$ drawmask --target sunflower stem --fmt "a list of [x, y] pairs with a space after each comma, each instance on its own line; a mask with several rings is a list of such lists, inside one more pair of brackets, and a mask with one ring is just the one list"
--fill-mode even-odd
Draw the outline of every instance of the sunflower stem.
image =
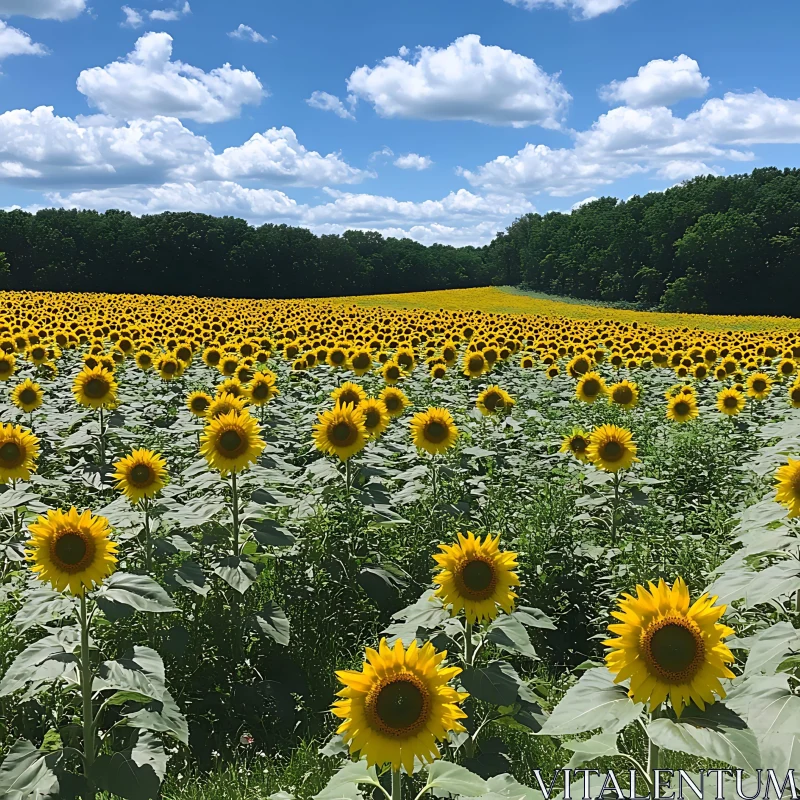
[[238, 495], [236, 477], [236, 472], [234, 469], [231, 474], [232, 504], [233, 530], [233, 555], [238, 558], [239, 554], [239, 520]]
[[99, 424], [100, 428], [99, 439], [100, 450], [101, 466], [105, 466], [105, 442], [104, 437], [105, 433], [104, 428], [104, 408], [101, 406], [99, 410]]
[[[146, 574], [152, 577], [152, 544], [150, 527], [149, 506], [149, 500], [146, 496], [143, 501], [145, 524], [145, 566]], [[154, 626], [155, 618], [152, 612], [148, 612], [146, 616], [146, 627], [148, 642], [151, 646], [154, 646]]]
[[95, 755], [94, 724], [92, 712], [92, 683], [93, 679], [91, 667], [89, 647], [89, 627], [85, 594], [83, 592], [80, 596], [80, 622], [81, 632], [80, 677], [82, 699], [83, 719], [84, 772], [88, 785], [86, 796], [87, 800], [93, 800], [96, 796], [91, 777], [91, 772]]
[[351, 464], [349, 458], [345, 462], [345, 475], [346, 493], [349, 498], [351, 490], [351, 477], [352, 479], [351, 470]]
[[474, 659], [473, 632], [473, 622], [467, 622], [465, 628], [465, 663], [469, 666], [471, 666]]
[[[655, 792], [655, 782], [656, 772], [660, 767], [660, 748], [655, 743], [648, 733], [648, 745], [647, 772], [648, 778]], [[651, 721], [656, 720], [661, 714], [658, 708], [651, 713]]]
[[392, 770], [392, 789], [391, 796], [392, 800], [402, 800], [402, 785], [401, 772], [399, 768]]
[[[15, 506], [13, 510], [13, 526], [14, 534], [17, 535], [19, 534], [19, 517], [18, 508]], [[16, 479], [12, 479], [12, 488], [16, 491]]]
[[616, 544], [617, 528], [617, 521], [619, 502], [619, 492], [621, 477], [620, 472], [614, 472], [614, 495], [612, 511], [611, 530], [611, 542], [612, 546]]

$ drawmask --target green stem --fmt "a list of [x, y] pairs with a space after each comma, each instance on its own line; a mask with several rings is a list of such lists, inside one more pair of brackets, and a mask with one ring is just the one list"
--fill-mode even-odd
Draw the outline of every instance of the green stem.
[[[660, 749], [654, 742], [652, 738], [648, 736], [647, 776], [654, 790], [655, 788], [655, 773], [660, 767]], [[660, 711], [657, 709], [651, 713], [651, 721], [657, 719], [660, 715]]]
[[345, 475], [346, 493], [349, 497], [351, 490], [351, 479], [352, 481], [351, 465], [349, 457], [345, 462]]
[[473, 635], [473, 623], [467, 621], [465, 629], [465, 661], [468, 666], [472, 666], [474, 656]]
[[[13, 510], [13, 529], [15, 535], [19, 534], [19, 517], [18, 508], [15, 506]], [[16, 479], [12, 479], [12, 486], [15, 491], [16, 489]]]
[[80, 603], [81, 650], [80, 659], [80, 675], [83, 715], [84, 774], [88, 782], [87, 800], [93, 800], [96, 796], [90, 775], [94, 760], [95, 754], [94, 721], [92, 713], [92, 684], [93, 678], [91, 666], [89, 646], [89, 628], [85, 594], [80, 594]]
[[[149, 501], [146, 496], [143, 500], [145, 523], [145, 570], [147, 575], [152, 577], [153, 568], [152, 557], [152, 542], [150, 528]], [[151, 647], [155, 647], [155, 643], [154, 639], [155, 635], [154, 626], [155, 618], [153, 612], [146, 612], [146, 627], [148, 643]]]
[[99, 438], [101, 462], [101, 466], [105, 466], [105, 442], [104, 437], [105, 433], [104, 428], [104, 409], [101, 405], [99, 412], [99, 419], [100, 431]]
[[233, 553], [234, 557], [239, 557], [239, 520], [238, 495], [235, 469], [231, 474], [232, 502], [233, 532]]
[[392, 769], [392, 785], [391, 800], [402, 800], [402, 782], [400, 769]]
[[619, 501], [620, 473], [616, 472], [614, 475], [614, 496], [612, 512], [611, 537], [611, 542], [612, 546], [616, 544], [617, 526], [617, 520]]

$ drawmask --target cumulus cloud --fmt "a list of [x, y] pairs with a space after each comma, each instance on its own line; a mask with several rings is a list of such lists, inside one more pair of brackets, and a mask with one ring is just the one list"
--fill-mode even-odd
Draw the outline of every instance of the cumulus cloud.
[[504, 0], [510, 4], [532, 10], [547, 6], [559, 9], [567, 9], [577, 18], [590, 19], [615, 10], [631, 3], [634, 0]]
[[410, 169], [422, 171], [431, 167], [434, 163], [431, 158], [427, 156], [423, 156], [413, 153], [409, 153], [398, 158], [394, 161], [394, 165], [402, 169]]
[[182, 17], [191, 13], [191, 8], [188, 0], [185, 0], [182, 6], [163, 10], [158, 9], [149, 11], [148, 15], [151, 20], [162, 21], [176, 21]]
[[414, 57], [401, 55], [387, 57], [375, 67], [362, 66], [353, 72], [347, 82], [348, 91], [353, 95], [371, 102], [380, 116], [436, 120], [469, 120], [492, 125], [509, 125], [520, 128], [535, 124], [551, 128], [558, 128], [571, 97], [555, 75], [546, 74], [531, 58], [499, 47], [483, 45], [478, 34], [462, 36], [446, 48], [418, 47]]
[[77, 79], [77, 88], [92, 104], [108, 114], [126, 119], [147, 118], [164, 115], [210, 123], [231, 119], [238, 116], [244, 104], [258, 105], [265, 94], [264, 88], [253, 72], [231, 68], [228, 63], [207, 73], [198, 68], [179, 61], [171, 61], [173, 39], [168, 33], [149, 32], [136, 41], [135, 49], [124, 60], [82, 71]]
[[595, 201], [600, 198], [594, 196], [590, 196], [579, 201], [575, 203], [571, 206], [571, 211], [575, 211], [583, 206]]
[[349, 111], [338, 97], [323, 91], [314, 91], [310, 97], [306, 99], [306, 103], [310, 106], [321, 110], [330, 111], [334, 113], [341, 118], [354, 120], [355, 116]]
[[[230, 37], [257, 43], [268, 43], [270, 40], [265, 37], [251, 27], [242, 23], [235, 30], [228, 33], [229, 38]], [[276, 37], [271, 35], [270, 39], [274, 41]]]
[[144, 25], [144, 19], [141, 12], [128, 6], [124, 5], [120, 8], [125, 16], [125, 20], [121, 24], [122, 27], [138, 28]]
[[610, 102], [622, 103], [635, 108], [642, 108], [654, 106], [669, 106], [685, 98], [704, 96], [710, 87], [710, 79], [702, 75], [697, 61], [682, 54], [671, 60], [654, 59], [639, 69], [637, 75], [621, 81], [615, 81], [600, 89], [601, 98]]
[[710, 167], [701, 161], [681, 160], [674, 160], [666, 163], [657, 173], [658, 177], [667, 179], [673, 181], [683, 181], [701, 175], [719, 175], [725, 171], [717, 167]]
[[86, 0], [0, 0], [0, 16], [11, 16], [18, 15], [41, 19], [51, 19], [63, 21], [75, 18], [86, 9]]
[[40, 44], [33, 42], [30, 36], [26, 32], [10, 26], [0, 19], [0, 60], [10, 56], [21, 55], [46, 55], [48, 52], [47, 48]]

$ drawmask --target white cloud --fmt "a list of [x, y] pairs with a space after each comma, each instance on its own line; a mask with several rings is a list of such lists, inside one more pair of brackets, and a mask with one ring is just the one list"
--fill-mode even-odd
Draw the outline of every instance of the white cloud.
[[48, 52], [47, 48], [40, 44], [33, 42], [29, 34], [23, 31], [8, 25], [0, 19], [0, 60], [10, 56], [21, 55], [46, 55]]
[[568, 9], [577, 17], [585, 19], [593, 18], [605, 13], [612, 12], [633, 2], [633, 0], [504, 0], [509, 4], [522, 7], [531, 10], [545, 6], [549, 6], [558, 9]]
[[136, 41], [135, 49], [124, 60], [82, 71], [77, 80], [77, 89], [85, 95], [90, 103], [108, 114], [126, 119], [147, 118], [163, 115], [210, 123], [236, 118], [245, 104], [259, 104], [266, 92], [255, 74], [249, 71], [234, 69], [228, 63], [209, 72], [178, 61], [171, 61], [173, 39], [169, 34], [149, 32]]
[[347, 82], [348, 92], [372, 103], [380, 116], [438, 120], [470, 120], [487, 124], [520, 127], [536, 124], [552, 128], [558, 128], [571, 97], [555, 75], [546, 74], [531, 58], [499, 47], [482, 45], [478, 35], [471, 34], [459, 38], [446, 48], [418, 47], [413, 61], [400, 55], [387, 57], [377, 67], [362, 66], [353, 72]]
[[[250, 41], [257, 43], [267, 43], [271, 40], [268, 39], [248, 25], [241, 23], [235, 30], [228, 33], [229, 37]], [[274, 41], [277, 37], [271, 36], [270, 38]]]
[[668, 161], [656, 174], [658, 177], [667, 179], [673, 181], [681, 181], [690, 179], [699, 175], [720, 175], [724, 170], [718, 167], [710, 167], [701, 161], [680, 160]]
[[423, 156], [413, 153], [409, 153], [398, 158], [394, 161], [394, 165], [402, 169], [411, 169], [421, 171], [427, 169], [432, 166], [434, 162], [427, 156]]
[[331, 111], [341, 118], [354, 120], [355, 116], [347, 109], [339, 98], [326, 92], [320, 91], [314, 91], [310, 98], [306, 99], [306, 103], [311, 107], [327, 111]]
[[191, 13], [191, 9], [188, 0], [186, 0], [182, 6], [171, 9], [163, 10], [158, 9], [149, 11], [148, 15], [151, 20], [160, 21], [178, 21], [181, 17]]
[[0, 0], [0, 16], [11, 16], [18, 15], [41, 19], [51, 19], [63, 21], [75, 18], [86, 9], [86, 0]]
[[694, 59], [682, 54], [671, 60], [656, 59], [641, 67], [636, 76], [620, 81], [614, 81], [600, 90], [601, 98], [610, 102], [619, 102], [635, 108], [643, 108], [653, 106], [669, 106], [685, 98], [705, 96], [711, 84], [709, 78], [702, 75], [698, 64]]
[[73, 119], [54, 115], [52, 107], [40, 107], [31, 111], [20, 109], [0, 114], [0, 157], [7, 179], [23, 187], [66, 188], [71, 191], [97, 187], [174, 183], [252, 179], [283, 185], [317, 186], [341, 183], [356, 183], [373, 175], [349, 166], [338, 154], [321, 155], [302, 146], [291, 128], [272, 129], [254, 136], [242, 146], [229, 148], [216, 156], [209, 141], [184, 127], [176, 118], [158, 117], [151, 120], [135, 120], [126, 124], [101, 115]]
[[393, 150], [387, 146], [384, 146], [381, 150], [375, 151], [370, 154], [369, 159], [370, 163], [380, 159], [391, 158], [395, 155]]
[[590, 196], [583, 199], [575, 203], [571, 207], [570, 211], [575, 211], [583, 206], [595, 201], [600, 198], [594, 196]]
[[127, 27], [136, 28], [140, 27], [145, 23], [142, 14], [137, 10], [125, 5], [122, 5], [121, 9], [126, 18], [121, 24], [122, 27]]

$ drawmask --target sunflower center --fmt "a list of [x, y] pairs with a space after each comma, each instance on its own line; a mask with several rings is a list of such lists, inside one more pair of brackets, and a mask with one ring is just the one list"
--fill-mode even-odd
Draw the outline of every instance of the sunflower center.
[[504, 407], [503, 397], [498, 393], [492, 392], [483, 399], [484, 406], [490, 411], [495, 411], [499, 407]]
[[0, 448], [0, 462], [4, 467], [17, 466], [22, 462], [23, 451], [17, 443], [13, 442], [5, 442]]
[[409, 673], [402, 673], [388, 679], [388, 681], [371, 692], [366, 701], [366, 711], [371, 722], [384, 734], [398, 738], [408, 738], [419, 732], [427, 722], [431, 709], [431, 698], [424, 684], [415, 676]]
[[246, 444], [246, 440], [242, 436], [237, 430], [230, 429], [223, 432], [219, 439], [219, 443], [220, 449], [224, 454], [229, 456], [238, 455]]
[[705, 645], [699, 627], [690, 619], [677, 616], [667, 616], [650, 625], [642, 635], [641, 649], [648, 664], [662, 679], [671, 684], [680, 684], [690, 681], [696, 674], [702, 665], [705, 657]]
[[144, 486], [150, 483], [152, 479], [152, 472], [149, 466], [142, 464], [137, 464], [130, 472], [130, 481], [138, 486]]
[[791, 394], [791, 398], [793, 402], [800, 402], [800, 386], [799, 386], [792, 389]]
[[630, 403], [633, 398], [633, 393], [630, 387], [626, 386], [620, 386], [614, 390], [613, 398], [616, 403], [624, 405]]
[[75, 573], [81, 571], [87, 563], [92, 561], [94, 554], [94, 544], [91, 538], [78, 531], [67, 531], [59, 534], [52, 545], [51, 556], [59, 569], [69, 573]]
[[469, 372], [478, 372], [482, 371], [483, 367], [483, 357], [472, 357], [469, 362]]
[[165, 373], [170, 374], [175, 373], [177, 366], [174, 362], [169, 361], [164, 364], [162, 368]]
[[399, 409], [400, 405], [400, 401], [398, 397], [394, 396], [389, 396], [384, 398], [384, 403], [389, 411], [395, 411]]
[[609, 441], [602, 446], [601, 451], [601, 456], [604, 461], [615, 462], [622, 458], [624, 451], [622, 444], [616, 441]]
[[92, 378], [84, 385], [84, 392], [89, 398], [96, 399], [101, 399], [108, 393], [108, 384], [101, 378]]
[[686, 416], [689, 412], [689, 404], [683, 401], [681, 401], [675, 404], [674, 409], [676, 415], [681, 416]]
[[731, 409], [738, 407], [738, 398], [731, 395], [727, 395], [724, 399], [723, 403], [726, 408]]
[[391, 380], [399, 378], [400, 374], [400, 369], [396, 366], [391, 366], [387, 369], [386, 376]]
[[35, 402], [37, 398], [36, 392], [32, 388], [27, 388], [20, 391], [19, 398], [22, 404], [31, 404]]
[[570, 443], [570, 447], [574, 453], [582, 453], [587, 449], [588, 444], [585, 438], [581, 436], [577, 436], [572, 439]]
[[762, 379], [757, 379], [753, 381], [753, 389], [757, 392], [763, 392], [766, 388], [766, 382]]
[[338, 398], [338, 402], [342, 405], [347, 404], [351, 404], [357, 406], [360, 402], [360, 396], [355, 391], [351, 390], [345, 390], [340, 394]]
[[436, 421], [432, 421], [425, 426], [424, 433], [425, 439], [430, 442], [437, 444], [442, 442], [448, 437], [448, 430], [446, 426], [440, 422]]
[[366, 369], [370, 363], [370, 359], [368, 355], [364, 354], [358, 354], [352, 361], [353, 366], [357, 369]]
[[343, 363], [345, 359], [345, 354], [340, 351], [334, 351], [330, 357], [332, 362], [339, 364]]
[[462, 591], [470, 598], [476, 600], [484, 600], [491, 596], [495, 589], [497, 580], [495, 570], [492, 564], [482, 559], [471, 559], [461, 569], [459, 574]]
[[366, 413], [365, 420], [365, 426], [370, 429], [374, 428], [379, 424], [380, 420], [380, 415], [377, 410], [371, 409]]
[[192, 407], [194, 411], [201, 412], [207, 408], [209, 404], [207, 399], [203, 397], [196, 397], [192, 402]]
[[588, 378], [590, 379], [585, 380], [582, 387], [582, 390], [585, 395], [589, 397], [594, 397], [599, 393], [600, 389], [600, 382], [593, 378]]
[[331, 433], [331, 437], [334, 443], [339, 446], [348, 446], [354, 442], [357, 432], [356, 428], [343, 420], [332, 427]]
[[9, 361], [3, 358], [0, 362], [0, 373], [10, 372], [11, 368], [11, 365]]
[[264, 399], [268, 396], [269, 392], [269, 388], [268, 384], [264, 383], [259, 383], [251, 389], [251, 393], [254, 398], [259, 399]]

